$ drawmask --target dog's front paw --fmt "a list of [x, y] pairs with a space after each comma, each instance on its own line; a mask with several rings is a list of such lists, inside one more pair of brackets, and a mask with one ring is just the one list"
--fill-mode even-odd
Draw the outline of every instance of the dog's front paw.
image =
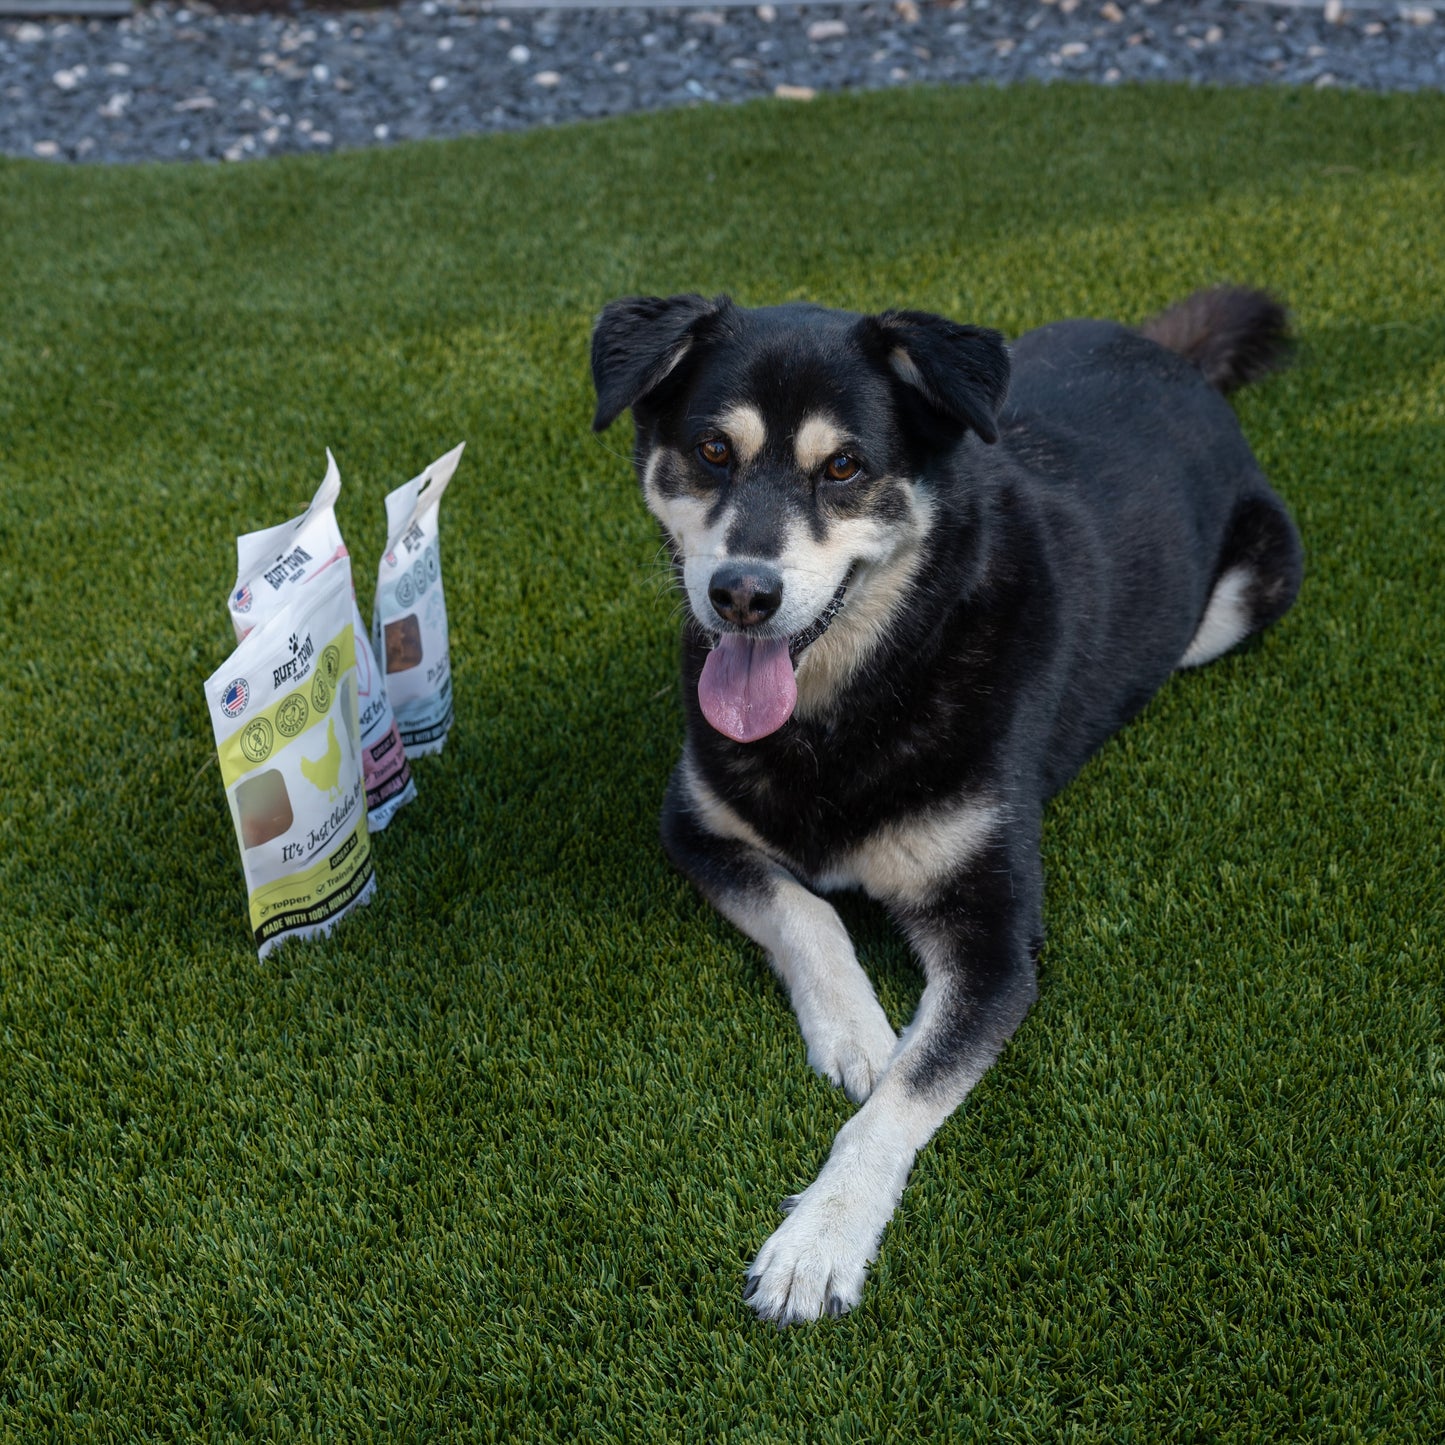
[[818, 1193], [818, 1184], [785, 1202], [787, 1218], [762, 1247], [748, 1272], [743, 1295], [760, 1318], [783, 1326], [844, 1314], [860, 1301], [868, 1265], [875, 1255], [881, 1231], [847, 1198]]
[[861, 1103], [867, 1099], [887, 1068], [899, 1040], [877, 1002], [869, 998], [869, 1007], [854, 1009], [844, 1015], [822, 1018], [804, 1030], [810, 1066], [833, 1083], [842, 1087], [851, 1101]]
[[808, 1061], [822, 1076], [840, 1086], [856, 1105], [864, 1102], [886, 1070], [899, 1038], [876, 999], [870, 996], [863, 1003], [808, 1019], [799, 1018], [808, 1050]]

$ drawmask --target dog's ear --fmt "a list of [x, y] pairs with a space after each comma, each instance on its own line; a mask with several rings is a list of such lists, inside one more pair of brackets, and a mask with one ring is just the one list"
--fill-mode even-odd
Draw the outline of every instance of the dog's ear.
[[667, 297], [635, 296], [611, 302], [603, 311], [594, 328], [591, 350], [592, 375], [598, 399], [592, 430], [604, 431], [621, 413], [654, 390], [676, 369], [698, 340], [700, 324], [719, 315], [730, 304], [726, 296], [711, 301], [697, 294]]
[[1011, 366], [1003, 336], [996, 331], [957, 323], [927, 312], [890, 311], [864, 320], [865, 344], [879, 362], [922, 395], [930, 408], [956, 423], [972, 429], [986, 444], [998, 440], [997, 417], [1007, 391]]

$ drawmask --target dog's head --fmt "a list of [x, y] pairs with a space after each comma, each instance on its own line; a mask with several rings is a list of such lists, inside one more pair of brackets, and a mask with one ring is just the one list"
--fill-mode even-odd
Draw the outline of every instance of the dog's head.
[[865, 316], [801, 304], [746, 311], [727, 300], [688, 296], [624, 298], [606, 307], [593, 333], [592, 366], [598, 401], [593, 429], [602, 430], [630, 406], [636, 426], [635, 459], [647, 504], [664, 528], [697, 626], [716, 641], [699, 681], [699, 702], [711, 726], [741, 742], [753, 741], [782, 727], [797, 707], [816, 708], [834, 696], [886, 630], [912, 575], [936, 508], [930, 477], [969, 433], [993, 443], [1008, 378], [1008, 357], [999, 334], [914, 311]]

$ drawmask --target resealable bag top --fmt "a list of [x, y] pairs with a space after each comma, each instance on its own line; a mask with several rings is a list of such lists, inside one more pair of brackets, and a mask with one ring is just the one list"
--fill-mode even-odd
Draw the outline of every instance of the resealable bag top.
[[430, 464], [422, 473], [386, 496], [387, 544], [379, 568], [373, 625], [373, 647], [383, 666], [387, 688], [406, 751], [411, 757], [441, 752], [453, 720], [448, 627], [440, 564], [438, 506], [464, 450], [465, 442]]
[[289, 589], [267, 620], [249, 632], [229, 658], [206, 682], [206, 696], [247, 886], [250, 923], [262, 959], [284, 939], [326, 933], [351, 908], [369, 900], [375, 889], [360, 738], [357, 649], [350, 562], [344, 555], [305, 586]]
[[[326, 474], [306, 512], [279, 525], [243, 535], [237, 539], [237, 579], [229, 599], [229, 611], [238, 640], [290, 603], [296, 589], [307, 587], [337, 561], [348, 557], [334, 510], [341, 483], [339, 469], [328, 448]], [[353, 595], [361, 737], [370, 829], [374, 832], [384, 828], [398, 809], [415, 798], [416, 790], [385, 687]]]

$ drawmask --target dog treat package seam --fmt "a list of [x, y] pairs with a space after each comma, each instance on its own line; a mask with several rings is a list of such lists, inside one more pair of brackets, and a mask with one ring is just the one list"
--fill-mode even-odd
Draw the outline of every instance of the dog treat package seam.
[[430, 464], [422, 473], [386, 496], [387, 545], [379, 566], [373, 623], [373, 641], [406, 751], [412, 757], [441, 752], [454, 719], [448, 624], [441, 577], [438, 506], [464, 451], [465, 442]]
[[250, 923], [261, 959], [286, 938], [322, 935], [355, 906], [370, 900], [375, 888], [359, 726], [358, 655], [349, 559], [342, 558], [307, 586], [290, 590], [283, 606], [247, 635], [206, 684], [207, 702], [246, 881]]
[[[290, 602], [294, 590], [309, 585], [328, 568], [348, 555], [334, 511], [341, 484], [339, 469], [328, 448], [326, 475], [305, 513], [279, 525], [246, 534], [237, 539], [237, 579], [227, 605], [238, 640]], [[373, 832], [382, 830], [400, 808], [415, 798], [416, 788], [385, 686], [353, 593], [361, 732], [367, 792], [369, 826]]]

